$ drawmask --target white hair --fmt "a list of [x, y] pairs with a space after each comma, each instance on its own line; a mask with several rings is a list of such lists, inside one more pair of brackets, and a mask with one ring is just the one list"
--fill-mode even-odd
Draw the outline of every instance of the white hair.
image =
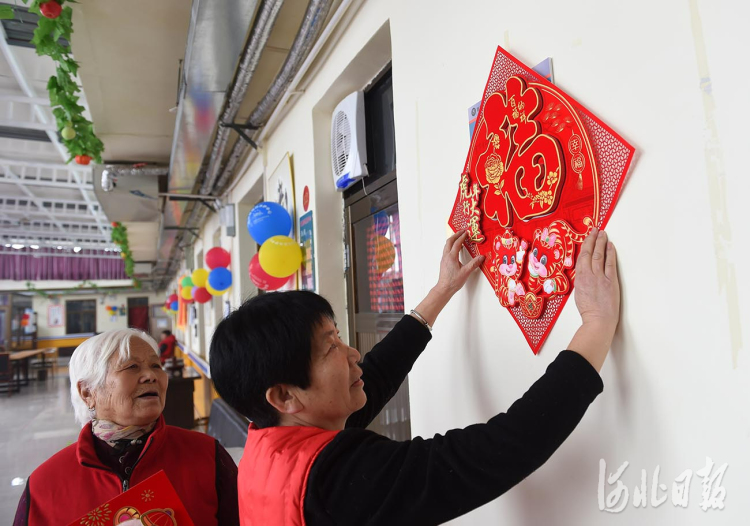
[[136, 329], [129, 328], [103, 332], [86, 340], [76, 348], [70, 360], [69, 369], [71, 400], [77, 422], [84, 426], [91, 420], [89, 409], [78, 390], [78, 383], [83, 384], [91, 390], [95, 391], [104, 385], [107, 375], [110, 358], [117, 352], [121, 362], [130, 358], [130, 339], [134, 337], [143, 340], [159, 355], [158, 347], [154, 339], [146, 333]]

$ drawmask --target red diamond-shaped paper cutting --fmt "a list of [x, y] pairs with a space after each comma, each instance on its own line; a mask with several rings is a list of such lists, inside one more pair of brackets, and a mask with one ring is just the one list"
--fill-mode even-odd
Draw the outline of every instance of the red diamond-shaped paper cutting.
[[474, 257], [482, 253], [487, 256], [481, 268], [503, 307], [507, 308], [522, 331], [533, 352], [538, 353], [572, 291], [575, 274], [574, 267], [580, 245], [593, 227], [604, 228], [610, 217], [634, 154], [634, 148], [571, 97], [498, 47], [493, 66], [488, 79], [449, 224], [453, 230], [471, 230], [465, 246]]

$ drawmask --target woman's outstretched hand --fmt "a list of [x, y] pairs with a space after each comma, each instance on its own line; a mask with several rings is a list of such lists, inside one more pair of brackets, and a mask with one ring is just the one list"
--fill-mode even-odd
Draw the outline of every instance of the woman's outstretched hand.
[[459, 257], [460, 252], [467, 235], [467, 231], [458, 231], [449, 238], [445, 243], [441, 260], [438, 283], [433, 287], [425, 298], [415, 309], [430, 325], [434, 323], [438, 315], [455, 293], [463, 287], [471, 274], [475, 270], [484, 262], [485, 256], [477, 256], [465, 265], [460, 262]]
[[609, 242], [606, 232], [594, 228], [582, 245], [576, 265], [575, 286], [575, 301], [582, 319], [582, 324], [570, 344], [569, 348], [584, 356], [599, 372], [608, 353], [620, 317], [620, 291], [617, 267], [617, 254], [613, 243]]
[[485, 256], [481, 255], [474, 258], [468, 263], [464, 265], [459, 261], [459, 255], [464, 242], [468, 234], [468, 231], [458, 231], [451, 236], [445, 243], [441, 260], [439, 278], [436, 287], [451, 295], [451, 296], [463, 287], [468, 279], [471, 273], [484, 262]]

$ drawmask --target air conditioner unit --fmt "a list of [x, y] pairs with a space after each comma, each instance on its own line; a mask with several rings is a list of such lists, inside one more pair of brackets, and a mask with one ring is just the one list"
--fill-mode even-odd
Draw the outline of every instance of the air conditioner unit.
[[364, 93], [359, 91], [351, 94], [340, 102], [335, 109], [332, 116], [331, 135], [331, 147], [333, 179], [337, 190], [343, 191], [359, 179], [367, 175], [366, 137], [364, 107]]

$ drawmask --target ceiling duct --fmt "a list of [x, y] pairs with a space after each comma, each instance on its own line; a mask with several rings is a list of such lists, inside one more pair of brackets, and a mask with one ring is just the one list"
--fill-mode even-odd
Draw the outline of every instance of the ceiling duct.
[[151, 177], [166, 176], [168, 173], [168, 166], [162, 166], [135, 165], [131, 166], [105, 165], [101, 174], [101, 187], [104, 192], [112, 192], [117, 187], [117, 177]]
[[[255, 135], [266, 122], [276, 107], [305, 60], [324, 27], [325, 21], [332, 5], [334, 0], [311, 0], [308, 7], [298, 33], [282, 68], [265, 95], [253, 111], [248, 119], [246, 124], [256, 129]], [[211, 190], [221, 190], [234, 172], [240, 160], [244, 157], [249, 145], [244, 141], [238, 140], [234, 146], [218, 180]]]

